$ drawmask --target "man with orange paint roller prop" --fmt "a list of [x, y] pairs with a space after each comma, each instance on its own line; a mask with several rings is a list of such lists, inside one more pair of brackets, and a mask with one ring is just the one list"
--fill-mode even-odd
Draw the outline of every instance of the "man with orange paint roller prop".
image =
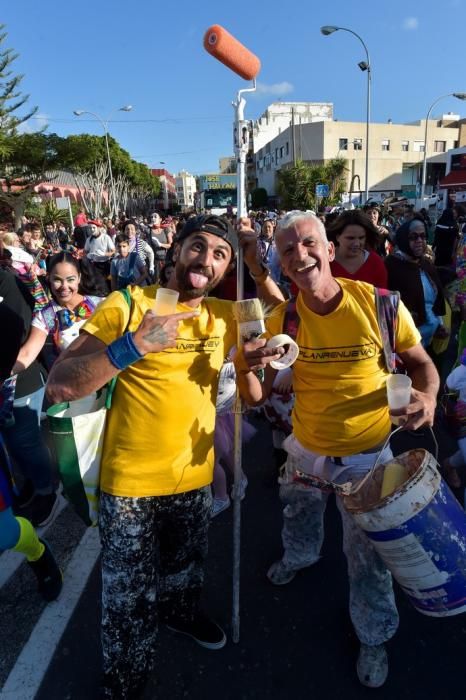
[[[206, 296], [232, 265], [238, 246], [237, 235], [226, 219], [205, 215], [189, 219], [178, 237], [174, 252], [175, 270], [166, 287], [179, 293], [177, 313], [162, 316], [153, 314], [156, 287], [130, 287], [131, 309], [119, 291], [111, 294], [87, 322], [80, 337], [63, 352], [49, 376], [47, 394], [54, 403], [81, 398], [105, 385], [113, 376], [119, 375], [112, 405], [107, 417], [101, 469], [99, 526], [102, 546], [102, 637], [104, 672], [102, 697], [115, 699], [138, 698], [154, 665], [158, 619], [175, 631], [187, 635], [207, 649], [221, 649], [227, 641], [223, 630], [199, 609], [212, 501], [210, 487], [212, 479], [215, 406], [219, 373], [226, 355], [237, 339], [232, 302]], [[246, 220], [239, 225], [238, 236], [246, 261], [265, 302], [276, 303], [284, 298], [257, 258], [256, 236]], [[280, 358], [282, 350], [271, 349], [267, 352], [271, 360]]]

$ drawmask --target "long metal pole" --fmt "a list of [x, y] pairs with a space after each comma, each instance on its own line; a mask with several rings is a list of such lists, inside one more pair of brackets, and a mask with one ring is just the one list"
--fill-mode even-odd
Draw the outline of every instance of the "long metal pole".
[[425, 124], [424, 151], [423, 158], [422, 176], [421, 189], [421, 205], [423, 205], [423, 201], [425, 194], [426, 177], [427, 167], [427, 148], [428, 128], [429, 118], [433, 108], [438, 102], [447, 97], [453, 96], [455, 93], [448, 93], [450, 94], [443, 95], [436, 99], [431, 105], [427, 113]]
[[[106, 122], [97, 114], [90, 111], [86, 110], [81, 112], [81, 114], [88, 114], [95, 117], [101, 124], [104, 131], [104, 133], [106, 148], [108, 164], [111, 189], [110, 195], [108, 199], [109, 207], [112, 216], [113, 214], [117, 215], [117, 211], [115, 191], [112, 168], [110, 152], [108, 138], [108, 117]], [[113, 212], [112, 210], [111, 199], [113, 202]]]
[[113, 202], [113, 212], [110, 213], [115, 216], [118, 214], [117, 209], [116, 196], [113, 175], [111, 160], [109, 145], [108, 138], [108, 132], [106, 127], [105, 129], [105, 139], [107, 152], [109, 171], [110, 180], [111, 186], [111, 190]]
[[369, 55], [366, 48], [368, 66], [367, 71], [367, 96], [366, 119], [366, 144], [365, 167], [365, 203], [369, 200], [369, 148], [371, 105], [371, 67], [369, 59]]
[[[232, 587], [233, 591], [232, 600], [232, 641], [238, 644], [240, 635], [240, 573], [241, 551], [241, 495], [240, 490], [242, 474], [242, 401], [237, 388], [234, 418], [234, 475], [233, 498], [233, 566]], [[235, 111], [234, 134], [234, 144], [237, 162], [237, 220], [247, 216], [246, 189], [246, 160], [249, 144], [249, 127], [244, 118], [245, 99], [241, 95], [246, 92], [256, 91], [256, 80], [252, 87], [238, 91], [237, 98], [233, 105]], [[240, 247], [237, 256], [237, 299], [242, 301], [244, 294], [244, 281], [243, 256]], [[237, 347], [240, 348], [241, 340], [238, 323]]]
[[[369, 198], [369, 147], [370, 125], [371, 101], [371, 63], [368, 49], [362, 37], [354, 31], [348, 28], [338, 26], [336, 27], [331, 27], [331, 34], [334, 31], [345, 31], [356, 37], [362, 45], [366, 53], [367, 73], [367, 87], [366, 110], [366, 147], [365, 170], [365, 202], [367, 202]], [[322, 29], [326, 29], [324, 26]]]

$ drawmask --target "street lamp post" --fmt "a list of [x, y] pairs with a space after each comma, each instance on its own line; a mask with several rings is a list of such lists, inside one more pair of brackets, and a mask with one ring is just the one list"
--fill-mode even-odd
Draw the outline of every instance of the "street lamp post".
[[424, 153], [423, 156], [422, 180], [421, 187], [421, 202], [422, 206], [425, 194], [426, 177], [427, 163], [427, 148], [428, 128], [429, 118], [432, 110], [437, 103], [443, 99], [450, 97], [454, 97], [461, 100], [466, 100], [466, 93], [448, 93], [437, 98], [431, 105], [428, 110], [425, 123]]
[[360, 42], [364, 48], [366, 55], [366, 61], [362, 61], [357, 64], [362, 71], [367, 71], [367, 88], [366, 111], [366, 145], [365, 168], [365, 202], [367, 202], [369, 198], [369, 145], [370, 123], [371, 97], [371, 66], [368, 48], [360, 35], [350, 29], [337, 26], [326, 25], [321, 27], [320, 31], [324, 36], [328, 36], [338, 30], [347, 32], [355, 36]]
[[[96, 118], [101, 124], [104, 131], [109, 172], [111, 191], [111, 196], [113, 203], [111, 214], [117, 214], [117, 206], [113, 175], [110, 152], [108, 138], [108, 123], [110, 117], [113, 112], [104, 120], [96, 113], [86, 110], [74, 110], [73, 114], [78, 117], [84, 114], [88, 114]], [[121, 111], [128, 112], [132, 110], [132, 105], [126, 105], [113, 111]], [[109, 201], [110, 203], [110, 196]]]

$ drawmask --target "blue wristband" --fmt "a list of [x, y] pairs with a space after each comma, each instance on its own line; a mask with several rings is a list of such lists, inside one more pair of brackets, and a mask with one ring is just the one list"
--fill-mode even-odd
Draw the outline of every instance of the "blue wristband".
[[111, 363], [119, 370], [123, 370], [143, 357], [134, 343], [132, 332], [128, 332], [107, 346], [106, 352]]

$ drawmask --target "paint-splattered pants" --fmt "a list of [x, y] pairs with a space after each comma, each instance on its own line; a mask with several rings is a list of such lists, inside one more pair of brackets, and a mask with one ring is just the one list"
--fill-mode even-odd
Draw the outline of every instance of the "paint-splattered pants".
[[114, 700], [138, 697], [154, 665], [156, 632], [158, 619], [163, 621], [173, 616], [190, 619], [197, 610], [203, 581], [203, 567], [207, 552], [207, 536], [211, 507], [210, 486], [178, 495], [140, 498], [117, 497], [102, 493], [100, 504], [99, 526], [102, 545], [102, 637], [104, 678], [102, 696]]
[[[343, 528], [343, 549], [347, 560], [350, 591], [350, 616], [360, 642], [370, 645], [380, 644], [391, 638], [398, 628], [399, 618], [394, 597], [391, 575], [366, 536], [343, 507], [341, 498], [337, 497], [337, 504], [341, 515]], [[282, 541], [284, 549], [283, 564], [291, 570], [297, 570], [315, 563], [319, 558], [324, 536], [323, 518], [328, 498], [327, 494], [312, 488], [307, 489], [283, 482], [280, 488], [280, 497], [285, 506], [283, 513]], [[344, 482], [349, 478], [362, 475], [367, 472], [377, 455], [355, 455], [344, 460], [355, 465], [344, 471], [338, 481]], [[328, 459], [322, 461], [320, 477], [331, 478], [335, 468]], [[384, 462], [393, 456], [388, 448], [382, 457]], [[289, 451], [291, 438], [287, 438], [284, 447]], [[293, 442], [290, 449], [293, 453]]]

